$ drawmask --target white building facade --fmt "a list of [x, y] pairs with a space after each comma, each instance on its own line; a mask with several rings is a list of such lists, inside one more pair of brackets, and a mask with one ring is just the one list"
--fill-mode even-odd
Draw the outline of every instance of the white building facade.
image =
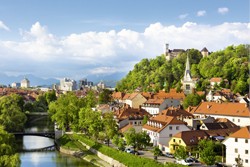
[[226, 164], [230, 166], [233, 166], [235, 163], [236, 165], [236, 160], [239, 156], [244, 167], [250, 167], [250, 128], [249, 126], [241, 128], [239, 131], [238, 131], [232, 134], [223, 141], [223, 143], [226, 147]]
[[60, 81], [60, 90], [65, 91], [72, 91], [77, 89], [77, 85], [75, 80], [67, 79], [69, 78], [65, 78], [61, 80]]

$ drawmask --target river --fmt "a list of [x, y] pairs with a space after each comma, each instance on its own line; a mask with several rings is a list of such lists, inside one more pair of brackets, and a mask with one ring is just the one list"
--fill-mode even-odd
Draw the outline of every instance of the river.
[[[57, 151], [51, 151], [29, 152], [24, 152], [26, 151], [18, 153], [20, 154], [21, 163], [21, 167], [92, 167], [96, 166], [92, 164], [79, 158], [78, 158], [60, 153]], [[48, 146], [50, 146], [54, 144], [54, 140], [49, 138], [44, 137], [32, 136], [24, 136], [18, 139], [18, 144], [21, 148], [25, 149], [29, 149], [42, 148]], [[40, 118], [39, 117], [34, 117], [32, 118], [33, 122], [29, 120], [29, 123], [26, 124], [25, 131], [29, 131], [38, 132], [42, 130], [53, 130], [53, 125], [47, 117]]]

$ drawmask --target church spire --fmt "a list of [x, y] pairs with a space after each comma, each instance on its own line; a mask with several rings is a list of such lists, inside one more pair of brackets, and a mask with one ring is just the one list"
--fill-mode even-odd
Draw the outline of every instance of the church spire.
[[187, 56], [186, 65], [184, 75], [184, 81], [191, 81], [192, 80], [190, 68], [189, 58], [188, 54]]

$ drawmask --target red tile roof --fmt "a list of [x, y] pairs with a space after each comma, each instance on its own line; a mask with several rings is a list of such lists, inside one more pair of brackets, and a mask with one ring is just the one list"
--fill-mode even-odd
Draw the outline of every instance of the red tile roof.
[[237, 138], [241, 138], [250, 139], [250, 126], [245, 126], [247, 127], [243, 127], [234, 133], [229, 136], [230, 137]]
[[210, 81], [211, 82], [222, 82], [222, 78], [218, 77], [213, 77], [215, 78], [211, 78]]
[[201, 102], [199, 106], [193, 111], [193, 114], [216, 115], [234, 116], [245, 117], [250, 117], [250, 111], [249, 106], [246, 106], [246, 104], [240, 103], [229, 103], [231, 102], [225, 103], [207, 102]]
[[186, 111], [186, 110], [180, 108], [170, 107], [165, 110], [161, 111], [162, 112], [158, 114], [160, 115], [161, 114], [168, 116], [177, 117], [190, 117], [190, 118], [194, 117], [192, 113], [191, 115], [191, 113]]
[[157, 94], [153, 95], [153, 98], [166, 99], [168, 98], [177, 99], [183, 100], [185, 98], [185, 94], [182, 92], [178, 93], [175, 89], [171, 89], [169, 93], [167, 93], [164, 91], [159, 91], [159, 93], [155, 93]]

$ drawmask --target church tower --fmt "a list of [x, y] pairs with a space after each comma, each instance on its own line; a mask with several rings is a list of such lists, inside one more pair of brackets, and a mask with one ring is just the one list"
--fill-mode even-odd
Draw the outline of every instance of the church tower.
[[194, 81], [191, 75], [190, 64], [189, 60], [189, 56], [187, 56], [186, 64], [184, 74], [184, 76], [182, 80], [182, 89], [185, 94], [191, 94], [195, 88], [196, 82], [197, 81]]

